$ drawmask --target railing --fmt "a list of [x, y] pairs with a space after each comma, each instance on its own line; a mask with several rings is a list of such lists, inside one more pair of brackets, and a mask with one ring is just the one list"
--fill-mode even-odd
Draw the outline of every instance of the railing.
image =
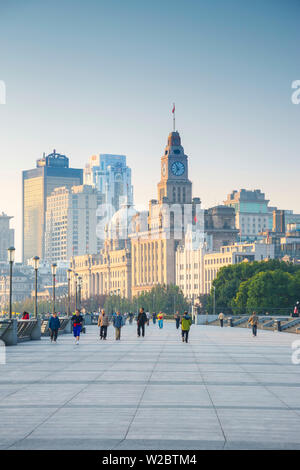
[[282, 331], [293, 327], [299, 324], [300, 324], [300, 318], [295, 318], [292, 320], [288, 321], [285, 323], [280, 325], [280, 330]]
[[32, 338], [33, 333], [36, 328], [38, 324], [38, 320], [19, 320], [17, 323], [17, 330], [18, 342], [29, 340], [33, 339]]
[[98, 319], [99, 315], [97, 314], [92, 314], [91, 317], [91, 324], [96, 325], [98, 324]]
[[[269, 329], [279, 331], [298, 332], [298, 329], [294, 327], [300, 324], [300, 318], [291, 318], [291, 316], [270, 316], [262, 315], [258, 317], [258, 327], [262, 329]], [[243, 327], [243, 325], [248, 322], [250, 315], [242, 315], [237, 317], [230, 316], [224, 318], [224, 323], [231, 327]], [[211, 323], [216, 325], [218, 324], [218, 320], [211, 322]]]
[[[59, 334], [66, 333], [67, 333], [67, 327], [69, 326], [71, 319], [70, 317], [62, 317], [64, 318], [59, 318], [60, 322], [60, 327], [58, 332]], [[45, 319], [47, 320], [43, 320], [41, 326], [41, 332], [42, 336], [48, 336], [50, 335], [49, 326], [49, 319]]]
[[11, 320], [1, 320], [0, 323], [0, 339], [1, 341], [4, 337], [6, 333], [11, 326], [12, 322]]

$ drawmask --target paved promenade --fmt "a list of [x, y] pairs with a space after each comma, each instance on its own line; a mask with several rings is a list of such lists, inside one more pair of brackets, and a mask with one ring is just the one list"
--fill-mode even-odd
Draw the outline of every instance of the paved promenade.
[[51, 344], [47, 338], [37, 342], [28, 342], [7, 349], [7, 365], [0, 365], [0, 449], [248, 449], [267, 448], [300, 449], [300, 366], [291, 363], [291, 343], [300, 336], [286, 333], [259, 331], [257, 339], [252, 337], [249, 329], [192, 326], [190, 344], [182, 344], [173, 323], [168, 323], [162, 331], [152, 325], [146, 329], [146, 339], [136, 338], [136, 325], [127, 325], [122, 331], [122, 341], [113, 341], [113, 327], [109, 327], [109, 340], [100, 343], [96, 326], [87, 327], [87, 334], [82, 336], [81, 344], [76, 347], [70, 334], [61, 336], [57, 345]]

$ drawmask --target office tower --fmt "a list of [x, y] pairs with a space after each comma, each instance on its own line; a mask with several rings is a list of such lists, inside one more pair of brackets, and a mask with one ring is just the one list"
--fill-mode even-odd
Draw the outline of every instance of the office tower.
[[55, 188], [63, 186], [69, 189], [73, 186], [81, 185], [83, 180], [83, 169], [77, 169], [69, 168], [69, 160], [66, 156], [58, 154], [54, 149], [53, 153], [43, 157], [37, 161], [37, 165], [35, 169], [23, 171], [23, 260], [24, 262], [36, 255], [43, 259], [45, 254], [45, 216], [47, 208], [47, 197], [52, 193]]
[[269, 200], [265, 200], [265, 194], [258, 189], [253, 191], [249, 190], [241, 189], [238, 191], [234, 190], [231, 194], [228, 195], [224, 204], [235, 209], [236, 219], [236, 227], [240, 232], [240, 238], [243, 240], [254, 240], [258, 237], [259, 233], [272, 228], [273, 222], [273, 214], [268, 206]]
[[92, 156], [89, 161], [84, 170], [84, 184], [93, 185], [103, 197], [103, 202], [112, 205], [115, 211], [119, 210], [119, 209], [124, 202], [130, 205], [133, 204], [133, 188], [131, 182], [131, 169], [126, 164], [126, 156], [122, 155], [101, 154]]
[[14, 217], [11, 217], [3, 213], [0, 216], [0, 261], [2, 261], [6, 262], [8, 257], [8, 253], [7, 251], [10, 246], [14, 246], [14, 229], [10, 229], [10, 220]]
[[97, 221], [96, 215], [97, 207], [97, 190], [90, 186], [83, 185], [79, 186], [74, 186], [70, 189], [63, 187], [56, 188], [47, 199], [46, 221], [45, 242], [45, 259], [50, 263], [61, 261], [68, 261], [73, 256], [88, 254], [95, 254], [97, 250], [96, 225]]

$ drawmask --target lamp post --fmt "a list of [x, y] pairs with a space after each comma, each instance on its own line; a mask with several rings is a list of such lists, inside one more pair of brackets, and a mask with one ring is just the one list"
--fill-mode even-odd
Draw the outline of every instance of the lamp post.
[[75, 311], [77, 310], [78, 306], [78, 296], [77, 283], [78, 273], [75, 272], [74, 274], [75, 278]]
[[81, 294], [82, 282], [82, 278], [80, 275], [78, 278], [78, 307], [80, 310], [81, 306]]
[[51, 265], [51, 269], [53, 278], [53, 299], [52, 312], [54, 315], [55, 311], [55, 287], [56, 275], [57, 265], [58, 264], [54, 263]]
[[216, 308], [216, 298], [215, 296], [216, 290], [215, 286], [212, 286], [214, 290], [213, 303], [213, 312], [215, 316]]
[[72, 271], [73, 270], [69, 269], [67, 271], [68, 288], [68, 303], [67, 310], [67, 314], [69, 317], [71, 313], [70, 310], [70, 295], [71, 279], [71, 275]]
[[14, 247], [10, 247], [9, 249], [8, 247], [8, 259], [10, 266], [10, 271], [9, 298], [9, 319], [12, 319], [12, 271], [13, 265], [15, 258], [15, 249]]
[[34, 264], [35, 276], [35, 293], [34, 312], [34, 316], [36, 320], [38, 316], [37, 300], [37, 296], [38, 278], [38, 271], [40, 258], [37, 256], [36, 255], [33, 259]]

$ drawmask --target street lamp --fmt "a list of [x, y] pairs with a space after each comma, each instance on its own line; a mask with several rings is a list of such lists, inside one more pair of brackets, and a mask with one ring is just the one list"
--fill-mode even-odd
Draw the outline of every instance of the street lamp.
[[80, 310], [81, 307], [81, 295], [82, 281], [82, 277], [79, 276], [78, 279], [78, 306]]
[[78, 294], [77, 283], [78, 273], [75, 272], [74, 274], [75, 278], [75, 311], [77, 310], [78, 306]]
[[71, 279], [71, 275], [72, 271], [73, 270], [69, 269], [67, 271], [68, 288], [68, 301], [67, 314], [69, 317], [71, 313], [70, 310], [70, 293]]
[[215, 293], [216, 295], [216, 290], [215, 286], [212, 286], [214, 290], [213, 299], [213, 312], [215, 316], [216, 310], [216, 300]]
[[37, 302], [37, 296], [38, 278], [38, 271], [40, 258], [37, 256], [36, 255], [33, 259], [35, 274], [35, 293], [34, 312], [34, 316], [36, 320], [38, 315]]
[[52, 312], [54, 315], [55, 311], [55, 285], [56, 275], [57, 265], [58, 264], [54, 263], [51, 265], [51, 269], [53, 278], [53, 299]]
[[9, 319], [12, 319], [12, 271], [13, 265], [15, 258], [15, 249], [14, 247], [10, 247], [9, 249], [8, 247], [8, 259], [10, 266], [10, 280], [9, 299]]

